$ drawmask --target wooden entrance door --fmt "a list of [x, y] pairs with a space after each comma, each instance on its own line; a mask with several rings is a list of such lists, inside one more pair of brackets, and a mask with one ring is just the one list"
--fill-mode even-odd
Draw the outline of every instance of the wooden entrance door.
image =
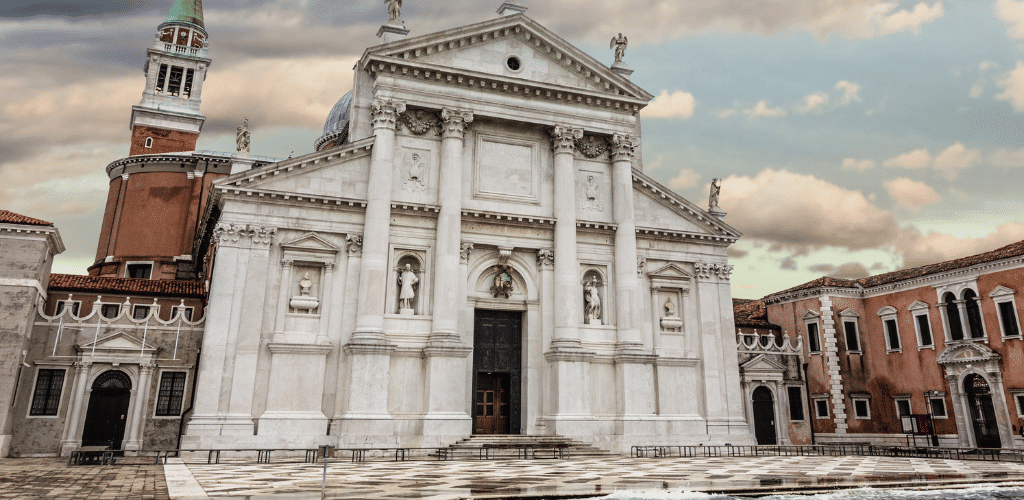
[[131, 382], [127, 375], [120, 371], [114, 370], [103, 373], [93, 383], [82, 436], [82, 446], [107, 446], [111, 449], [121, 449], [128, 417], [127, 412], [130, 400], [131, 388]]
[[475, 314], [474, 331], [473, 379], [474, 407], [474, 434], [518, 434], [520, 430], [522, 361], [521, 357], [522, 327], [522, 313], [517, 311], [476, 310]]
[[1001, 448], [1001, 441], [990, 389], [986, 381], [981, 376], [971, 375], [964, 382], [969, 404], [973, 428], [976, 440], [976, 446], [980, 448]]
[[775, 409], [771, 391], [762, 385], [754, 390], [752, 400], [752, 406], [755, 428], [755, 435], [758, 445], [773, 445], [777, 444], [777, 435], [775, 423]]

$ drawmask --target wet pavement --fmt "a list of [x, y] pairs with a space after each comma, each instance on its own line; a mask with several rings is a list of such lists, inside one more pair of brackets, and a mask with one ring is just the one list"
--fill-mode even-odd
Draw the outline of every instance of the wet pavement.
[[98, 499], [169, 499], [169, 495], [162, 465], [77, 466], [68, 468], [64, 459], [52, 458], [0, 458], [0, 499]]

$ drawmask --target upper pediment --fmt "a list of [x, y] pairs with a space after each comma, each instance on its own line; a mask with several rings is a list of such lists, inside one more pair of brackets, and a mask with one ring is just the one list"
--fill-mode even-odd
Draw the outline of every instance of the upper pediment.
[[784, 366], [769, 356], [764, 354], [760, 354], [739, 366], [742, 372], [750, 372], [754, 371], [765, 372], [781, 372], [785, 370]]
[[392, 72], [399, 76], [421, 78], [429, 81], [467, 85], [475, 89], [516, 93], [530, 97], [572, 101], [579, 104], [594, 105], [636, 113], [652, 99], [652, 95], [526, 16], [517, 14], [444, 31], [371, 47], [365, 52], [359, 66], [372, 73]]
[[650, 234], [660, 232], [674, 232], [678, 236], [730, 243], [739, 238], [741, 233], [727, 224], [635, 169], [633, 173], [634, 193], [634, 209], [637, 227], [641, 234]]

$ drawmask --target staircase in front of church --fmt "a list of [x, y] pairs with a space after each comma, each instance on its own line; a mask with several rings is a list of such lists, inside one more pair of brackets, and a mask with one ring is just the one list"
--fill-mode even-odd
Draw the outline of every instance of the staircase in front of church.
[[571, 458], [598, 456], [612, 456], [611, 452], [597, 447], [591, 444], [556, 435], [474, 435], [448, 446], [455, 456], [462, 457], [482, 457], [485, 453], [491, 458], [522, 458], [523, 450], [527, 450], [528, 458], [558, 458], [560, 452], [564, 452]]

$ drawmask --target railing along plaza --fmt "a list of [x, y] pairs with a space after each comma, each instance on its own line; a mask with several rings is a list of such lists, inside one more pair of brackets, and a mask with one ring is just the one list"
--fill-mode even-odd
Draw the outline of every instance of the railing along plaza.
[[827, 445], [764, 445], [748, 446], [726, 445], [717, 446], [691, 445], [639, 445], [631, 447], [631, 457], [638, 458], [680, 457], [685, 458], [708, 457], [794, 456], [869, 456], [910, 457], [969, 460], [1004, 461], [1024, 462], [1024, 450], [989, 448], [962, 448], [850, 444], [829, 444]]

